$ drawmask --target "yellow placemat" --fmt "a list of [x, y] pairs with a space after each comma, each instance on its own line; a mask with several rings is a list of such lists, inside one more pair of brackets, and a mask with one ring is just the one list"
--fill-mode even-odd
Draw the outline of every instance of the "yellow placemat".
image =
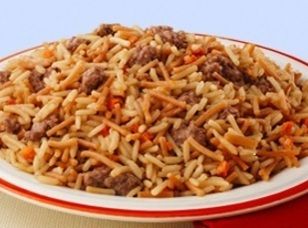
[[99, 228], [103, 227], [132, 228], [140, 227], [149, 228], [192, 228], [192, 223], [159, 223], [155, 224], [151, 223], [140, 223], [124, 222], [120, 222], [105, 220], [83, 217], [60, 212], [44, 208], [24, 202], [2, 193], [0, 193], [0, 228], [34, 228], [38, 227], [47, 228], [63, 228], [61, 227], [70, 228]]

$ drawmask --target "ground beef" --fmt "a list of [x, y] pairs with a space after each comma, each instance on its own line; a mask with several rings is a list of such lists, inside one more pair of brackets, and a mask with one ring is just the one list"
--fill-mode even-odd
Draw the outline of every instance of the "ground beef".
[[146, 46], [138, 46], [135, 51], [130, 58], [130, 59], [128, 62], [128, 66], [132, 66], [135, 64], [144, 65], [153, 60], [157, 58], [157, 53], [156, 48], [148, 45]]
[[110, 188], [115, 190], [116, 194], [121, 195], [127, 195], [128, 192], [134, 188], [141, 185], [142, 183], [137, 177], [130, 173], [126, 173], [118, 175], [119, 176], [113, 177], [109, 176], [111, 169], [108, 167], [104, 165], [101, 166], [96, 168], [91, 171], [86, 173], [84, 176], [84, 184], [85, 186], [89, 186], [105, 188]]
[[50, 116], [41, 122], [34, 122], [29, 132], [27, 132], [26, 137], [32, 141], [37, 141], [41, 139], [41, 138], [45, 136], [47, 130], [55, 126], [59, 121], [59, 119], [57, 115], [52, 115]]
[[188, 104], [193, 105], [199, 103], [200, 99], [195, 93], [194, 91], [187, 91], [180, 95], [177, 99], [180, 101], [184, 101]]
[[85, 71], [82, 76], [81, 88], [80, 88], [82, 92], [85, 92], [86, 94], [90, 94], [92, 90], [94, 90], [98, 88], [106, 79], [106, 76], [103, 69], [100, 67], [98, 67], [94, 66]]
[[59, 122], [59, 118], [58, 115], [54, 114], [51, 115], [46, 119], [44, 121], [47, 125], [49, 129], [54, 127]]
[[89, 41], [85, 39], [74, 37], [72, 37], [68, 42], [66, 46], [67, 50], [68, 50], [72, 53], [82, 44], [89, 44]]
[[204, 78], [204, 81], [210, 80], [214, 78], [212, 76], [214, 72], [216, 72], [222, 76], [229, 81], [230, 81], [239, 86], [243, 86], [247, 77], [234, 65], [230, 59], [225, 56], [221, 54], [213, 54], [213, 53], [208, 55], [207, 59], [203, 65], [200, 70], [203, 74]]
[[114, 177], [108, 177], [104, 182], [105, 186], [109, 188], [111, 188], [115, 190], [116, 194], [125, 196], [130, 191], [136, 187], [142, 185], [142, 183], [137, 177], [130, 173], [123, 173], [125, 174], [121, 174], [113, 178]]
[[37, 122], [33, 124], [30, 131], [28, 132], [27, 137], [28, 138], [33, 141], [37, 141], [41, 139], [45, 134], [47, 130], [47, 126], [48, 127], [46, 123], [44, 122]]
[[166, 26], [153, 26], [146, 30], [150, 33], [154, 35], [157, 34], [159, 35], [163, 42], [169, 42], [170, 44], [174, 44], [177, 48], [181, 49], [182, 48], [186, 48], [187, 46], [187, 42], [185, 33], [181, 31], [179, 32], [174, 32], [172, 27]]
[[4, 83], [8, 81], [10, 76], [10, 73], [7, 71], [0, 71], [0, 83]]
[[21, 129], [21, 125], [18, 121], [16, 117], [11, 116], [11, 117], [8, 118], [4, 120], [4, 127], [5, 131], [9, 133], [18, 134], [18, 133]]
[[263, 94], [266, 94], [268, 92], [273, 92], [274, 90], [274, 89], [271, 83], [263, 76], [261, 77], [260, 77], [253, 81], [251, 81], [251, 84], [254, 85], [261, 90]]
[[86, 173], [84, 176], [84, 184], [85, 186], [102, 187], [102, 188], [106, 187], [104, 183], [105, 179], [108, 177], [111, 170], [108, 166], [104, 165], [101, 166], [96, 168], [91, 171]]
[[238, 108], [230, 106], [231, 107], [229, 107], [221, 112], [219, 113], [218, 118], [219, 119], [226, 119], [229, 114], [233, 115], [235, 119], [236, 118], [240, 117], [240, 112]]
[[45, 84], [43, 80], [45, 76], [45, 74], [42, 74], [35, 70], [35, 69], [33, 70], [32, 70], [30, 74], [28, 79], [31, 87], [34, 92], [38, 92], [39, 91], [45, 87]]
[[114, 25], [119, 25], [117, 24], [101, 24], [98, 29], [95, 30], [95, 34], [102, 37], [106, 36], [110, 34], [112, 35], [116, 32], [115, 31], [113, 28]]
[[204, 128], [199, 127], [195, 126], [193, 122], [189, 122], [191, 123], [188, 125], [184, 123], [182, 123], [178, 129], [172, 129], [171, 131], [171, 135], [177, 145], [182, 145], [186, 139], [190, 136], [191, 136], [197, 141], [201, 144], [204, 145], [206, 144], [206, 132]]

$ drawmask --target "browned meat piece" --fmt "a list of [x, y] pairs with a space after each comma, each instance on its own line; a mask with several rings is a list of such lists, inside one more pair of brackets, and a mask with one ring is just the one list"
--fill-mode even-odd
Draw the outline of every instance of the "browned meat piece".
[[30, 131], [28, 133], [27, 131], [26, 137], [31, 140], [33, 141], [37, 141], [41, 139], [41, 138], [45, 136], [47, 130], [53, 127], [57, 124], [59, 120], [57, 116], [58, 115], [52, 115], [48, 117], [48, 118], [41, 122], [37, 122], [33, 123], [33, 124]]
[[89, 44], [89, 41], [85, 39], [74, 37], [72, 37], [68, 42], [67, 47], [66, 45], [67, 50], [68, 50], [72, 53], [82, 44]]
[[29, 82], [31, 86], [33, 91], [36, 92], [37, 92], [44, 88], [45, 86], [45, 84], [43, 80], [45, 76], [45, 75], [40, 73], [34, 69], [29, 76]]
[[234, 116], [234, 118], [236, 118], [240, 117], [240, 113], [239, 109], [231, 106], [230, 107], [224, 110], [220, 113], [219, 112], [218, 119], [226, 119], [226, 117], [230, 114]]
[[113, 178], [114, 177], [108, 177], [104, 182], [104, 183], [106, 187], [114, 189], [116, 192], [116, 194], [125, 196], [130, 191], [134, 188], [138, 186], [141, 186], [142, 183], [141, 182], [137, 177], [130, 173], [123, 173], [125, 174], [121, 174]]
[[189, 122], [191, 123], [188, 125], [184, 123], [177, 129], [172, 129], [171, 131], [171, 135], [177, 145], [182, 145], [186, 139], [190, 136], [191, 136], [197, 141], [201, 144], [204, 145], [206, 144], [206, 132], [204, 128], [199, 127], [195, 126], [193, 122]]
[[247, 78], [232, 62], [229, 58], [220, 54], [209, 54], [206, 61], [200, 69], [204, 76], [204, 81], [213, 79], [212, 75], [215, 71], [226, 79], [234, 83], [239, 86], [240, 86], [244, 85]]
[[86, 173], [84, 176], [84, 184], [85, 186], [102, 187], [106, 187], [104, 183], [105, 179], [108, 177], [111, 170], [108, 166], [104, 165], [101, 166], [96, 168], [91, 171]]
[[102, 24], [95, 30], [95, 34], [102, 37], [105, 36], [109, 35], [109, 34], [113, 35], [115, 32], [115, 30], [113, 28], [114, 25], [119, 25], [117, 24]]
[[16, 117], [12, 116], [4, 120], [4, 123], [5, 131], [9, 133], [17, 134], [21, 129], [21, 125], [18, 121]]
[[7, 71], [0, 71], [0, 83], [4, 83], [8, 81], [9, 79], [10, 73]]
[[214, 72], [221, 73], [222, 69], [222, 67], [219, 63], [215, 62], [211, 62], [211, 60], [206, 62], [205, 62], [203, 66], [201, 67], [201, 71], [203, 74], [203, 79], [204, 81], [213, 80], [213, 76], [212, 76]]
[[48, 126], [47, 126], [46, 122], [37, 122], [33, 124], [30, 131], [26, 134], [29, 139], [33, 141], [37, 141], [41, 139], [45, 134], [47, 130]]
[[183, 94], [178, 97], [179, 102], [180, 101], [184, 101], [188, 104], [193, 105], [199, 103], [200, 99], [195, 93], [194, 91], [187, 91], [189, 92], [184, 92]]
[[53, 114], [48, 117], [48, 118], [44, 120], [48, 127], [49, 128], [51, 128], [55, 126], [59, 122], [59, 118], [58, 115], [54, 114]]
[[187, 46], [187, 42], [185, 33], [180, 31], [181, 32], [174, 32], [172, 27], [166, 26], [153, 26], [148, 29], [148, 33], [149, 32], [154, 35], [157, 34], [159, 35], [163, 42], [170, 42], [168, 43], [173, 44], [178, 48], [186, 48]]
[[128, 66], [132, 66], [135, 64], [137, 64], [144, 65], [153, 60], [156, 58], [157, 58], [157, 53], [156, 48], [155, 48], [148, 45], [146, 46], [138, 46], [135, 51], [130, 58], [130, 59], [128, 62]]
[[271, 83], [263, 76], [264, 77], [260, 77], [256, 79], [257, 80], [250, 82], [253, 84], [262, 91], [263, 94], [266, 94], [268, 92], [273, 92], [274, 90], [274, 89]]
[[81, 91], [82, 91], [88, 94], [90, 94], [92, 90], [94, 90], [98, 88], [106, 79], [106, 76], [103, 69], [100, 67], [96, 67], [94, 66], [85, 71], [82, 76], [81, 89], [80, 87]]

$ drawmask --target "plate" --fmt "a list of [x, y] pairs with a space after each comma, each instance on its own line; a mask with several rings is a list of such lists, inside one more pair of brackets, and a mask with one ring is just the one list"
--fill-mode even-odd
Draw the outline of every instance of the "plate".
[[[79, 215], [107, 219], [130, 221], [150, 222], [187, 221], [201, 219], [210, 219], [237, 215], [267, 208], [279, 204], [308, 193], [308, 157], [300, 161], [301, 167], [286, 169], [273, 177], [267, 182], [258, 182], [248, 186], [237, 188], [227, 192], [211, 194], [201, 197], [187, 197], [156, 199], [133, 198], [93, 194], [77, 190], [61, 187], [47, 185], [40, 183], [31, 175], [18, 170], [3, 160], [0, 160], [0, 191], [34, 204], [61, 211]], [[308, 63], [300, 59], [276, 50], [262, 46], [256, 45], [264, 51], [264, 53], [278, 64], [282, 66], [287, 63], [291, 63], [294, 69], [298, 70], [308, 77]], [[30, 53], [36, 47], [8, 56], [0, 61], [0, 68], [9, 60], [20, 55]], [[246, 42], [228, 38], [218, 38], [225, 45], [235, 44], [242, 47]]]

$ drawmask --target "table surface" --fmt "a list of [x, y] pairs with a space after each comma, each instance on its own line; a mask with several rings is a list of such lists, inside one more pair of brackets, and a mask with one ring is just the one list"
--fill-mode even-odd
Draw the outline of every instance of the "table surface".
[[184, 223], [156, 223], [158, 224], [150, 223], [143, 223], [123, 222], [113, 221], [98, 219], [83, 217], [66, 213], [59, 212], [49, 209], [44, 208], [24, 202], [2, 193], [0, 193], [0, 200], [1, 204], [0, 209], [0, 228], [40, 228], [38, 227], [46, 228], [63, 228], [61, 227], [70, 228], [99, 228], [103, 227], [114, 228], [134, 228], [138, 227], [147, 228], [193, 228], [192, 224], [188, 222]]
[[[1, 29], [0, 44], [0, 58], [9, 54], [41, 43], [90, 31], [101, 23], [110, 23], [117, 22], [127, 25], [139, 25], [143, 27], [162, 24], [192, 32], [204, 33], [237, 38], [261, 44], [290, 53], [308, 61], [308, 31], [305, 26], [308, 21], [308, 15], [306, 11], [308, 7], [308, 1], [302, 0], [293, 1], [277, 0], [268, 1], [262, 0], [247, 3], [245, 0], [221, 1], [201, 1], [194, 0], [186, 1], [172, 1], [158, 0], [150, 2], [137, 0], [123, 1], [116, 0], [108, 1], [96, 1], [72, 0], [62, 1], [58, 0], [48, 1], [39, 1], [31, 0], [23, 1], [12, 0], [1, 2], [0, 25]], [[93, 227], [154, 227], [192, 227], [191, 223], [161, 224], [141, 224], [109, 221], [82, 217], [58, 212], [29, 204], [0, 193], [0, 227], [12, 228], [19, 227], [46, 227], [72, 227], [76, 228]]]

